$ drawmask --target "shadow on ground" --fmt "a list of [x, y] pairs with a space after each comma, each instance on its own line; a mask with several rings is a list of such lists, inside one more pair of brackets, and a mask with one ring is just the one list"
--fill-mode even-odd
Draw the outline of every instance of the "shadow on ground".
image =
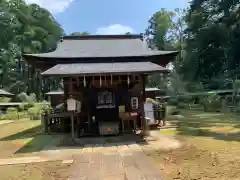
[[176, 125], [176, 129], [179, 135], [194, 136], [210, 137], [218, 140], [231, 141], [235, 141], [240, 142], [240, 123], [237, 119], [239, 118], [234, 115], [231, 115], [227, 114], [227, 115], [219, 113], [192, 112], [191, 111], [188, 113], [184, 112], [182, 117], [174, 118], [170, 118], [168, 121], [172, 124]]
[[21, 139], [29, 138], [33, 137], [38, 134], [41, 133], [42, 129], [41, 126], [38, 126], [31, 128], [17, 133], [6, 137], [0, 139], [2, 141], [9, 141]]
[[0, 141], [6, 141], [4, 142], [18, 140], [26, 141], [26, 144], [19, 149], [13, 154], [18, 154], [38, 152], [42, 150], [56, 150], [64, 148], [69, 148], [71, 149], [80, 148], [84, 146], [115, 146], [118, 144], [124, 144], [128, 145], [133, 144], [146, 144], [146, 141], [140, 135], [132, 134], [128, 134], [116, 136], [94, 137], [82, 137], [73, 141], [70, 135], [71, 134], [44, 134], [41, 126], [36, 126], [38, 127], [31, 128], [6, 137], [0, 139]]
[[6, 143], [13, 141], [21, 141], [23, 142], [19, 144], [25, 144], [17, 150], [14, 154], [30, 153], [37, 152], [44, 149], [44, 148], [49, 146], [54, 145], [60, 141], [63, 136], [64, 135], [52, 135], [44, 134], [41, 126], [38, 126], [31, 128], [17, 133], [0, 139], [0, 141], [2, 141]]
[[58, 147], [75, 147], [92, 146], [96, 147], [101, 146], [115, 146], [118, 144], [124, 145], [124, 144], [128, 145], [133, 144], [140, 144], [144, 145], [147, 144], [147, 141], [139, 135], [133, 134], [125, 134], [123, 135], [113, 136], [109, 136], [91, 137], [81, 137], [78, 139], [72, 140], [70, 136], [69, 137], [64, 139], [61, 144], [58, 145]]

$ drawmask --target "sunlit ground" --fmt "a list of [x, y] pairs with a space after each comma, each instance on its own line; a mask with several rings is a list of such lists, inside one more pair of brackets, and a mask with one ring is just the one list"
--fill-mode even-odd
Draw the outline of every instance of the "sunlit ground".
[[154, 150], [146, 152], [156, 160], [163, 175], [163, 180], [181, 179], [185, 180], [200, 179], [233, 180], [240, 179], [240, 119], [238, 116], [229, 114], [207, 113], [196, 111], [181, 110], [182, 117], [178, 118], [170, 117], [169, 120], [171, 123], [176, 124], [176, 128], [161, 130], [160, 133], [171, 136], [171, 135], [175, 135], [177, 139], [183, 141], [185, 145], [181, 148], [175, 150], [169, 151]]

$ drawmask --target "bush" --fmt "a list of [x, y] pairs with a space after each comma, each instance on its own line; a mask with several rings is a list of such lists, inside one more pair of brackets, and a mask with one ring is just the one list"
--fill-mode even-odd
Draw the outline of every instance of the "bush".
[[178, 99], [179, 102], [185, 102], [186, 103], [193, 102], [193, 97], [188, 95], [184, 95], [186, 96], [179, 96]]
[[29, 118], [29, 115], [27, 111], [22, 111], [24, 112], [19, 112], [18, 115], [19, 119]]
[[8, 107], [10, 108], [7, 108], [6, 113], [4, 117], [5, 119], [10, 120], [15, 120], [19, 119], [18, 111], [17, 108], [12, 107]]
[[167, 106], [166, 113], [167, 116], [171, 115], [175, 115], [180, 113], [180, 112], [176, 107], [172, 106]]
[[38, 106], [34, 106], [28, 109], [28, 113], [30, 117], [31, 120], [36, 120], [40, 119], [40, 107]]
[[28, 102], [28, 95], [25, 93], [23, 92], [19, 94], [18, 97], [21, 102]]
[[37, 102], [37, 100], [36, 95], [33, 93], [31, 93], [28, 97], [28, 104], [35, 105], [33, 104]]
[[43, 115], [47, 113], [48, 114], [51, 112], [52, 108], [49, 102], [47, 101], [43, 101], [41, 104], [41, 114]]
[[0, 102], [10, 102], [11, 100], [11, 98], [4, 97], [0, 97]]
[[221, 103], [220, 96], [217, 94], [215, 93], [213, 93], [211, 94], [205, 98], [204, 103], [204, 107], [205, 111], [218, 111], [220, 110], [222, 105]]
[[33, 106], [37, 101], [36, 95], [33, 93], [32, 92], [29, 96], [25, 93], [23, 92], [19, 94], [18, 97], [19, 98], [21, 102], [28, 104], [26, 105], [25, 105], [24, 109], [27, 109]]
[[50, 103], [46, 102], [48, 101], [44, 101], [41, 103], [36, 103], [33, 105], [34, 106], [28, 109], [28, 113], [30, 117], [30, 119], [35, 120], [40, 119], [41, 114], [42, 115], [46, 115], [44, 114], [50, 113], [51, 109]]
[[22, 103], [23, 104], [19, 105], [19, 111], [22, 112], [20, 111], [25, 111], [34, 106], [34, 104]]
[[189, 108], [189, 104], [185, 103], [178, 103], [177, 108], [181, 109], [185, 109]]
[[170, 98], [167, 102], [167, 104], [175, 106], [178, 104], [178, 99], [176, 98]]
[[8, 107], [10, 108], [7, 108], [6, 113], [9, 114], [14, 114], [18, 113], [18, 112], [17, 108], [12, 107]]

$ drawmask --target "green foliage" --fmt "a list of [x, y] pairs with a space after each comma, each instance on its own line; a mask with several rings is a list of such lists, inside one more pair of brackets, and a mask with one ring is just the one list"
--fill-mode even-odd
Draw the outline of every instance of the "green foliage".
[[48, 92], [50, 83], [54, 88], [58, 88], [59, 84], [59, 79], [55, 78], [47, 79], [41, 77], [39, 72], [35, 70], [20, 58], [22, 53], [37, 53], [48, 52], [54, 50], [59, 39], [64, 34], [63, 30], [53, 17], [50, 12], [36, 4], [26, 4], [24, 0], [0, 0], [0, 7], [1, 14], [0, 19], [0, 67], [0, 85], [8, 89], [15, 94], [22, 92], [35, 93], [38, 98], [42, 96], [42, 89]]
[[31, 93], [28, 97], [28, 103], [32, 105], [37, 102], [37, 99], [35, 94], [33, 93]]
[[50, 113], [52, 109], [51, 104], [47, 101], [43, 101], [41, 104], [41, 114], [47, 114], [45, 113], [49, 114]]
[[30, 119], [34, 120], [39, 119], [41, 115], [43, 115], [47, 113], [50, 113], [51, 109], [51, 106], [49, 102], [45, 101], [44, 101], [40, 103], [35, 103], [34, 106], [28, 109], [28, 113], [30, 117]]
[[187, 24], [186, 33], [186, 56], [183, 60], [180, 70], [180, 72], [184, 74], [186, 79], [193, 80], [211, 80], [212, 78], [224, 75], [226, 79], [227, 75], [232, 78], [239, 74], [239, 64], [238, 58], [240, 54], [239, 47], [240, 41], [239, 37], [240, 33], [239, 25], [240, 21], [239, 16], [239, 1], [229, 1], [225, 0], [221, 1], [209, 0], [204, 1], [192, 0], [190, 8], [185, 19]]
[[7, 108], [6, 112], [1, 114], [0, 119], [1, 120], [15, 120], [25, 118], [29, 118], [29, 116], [31, 120], [36, 120], [40, 119], [40, 116], [46, 114], [46, 113], [50, 113], [51, 109], [51, 106], [49, 102], [45, 101], [44, 101], [40, 103], [33, 103], [33, 105], [31, 106], [23, 105], [18, 108], [12, 108], [14, 107]]
[[222, 105], [221, 102], [220, 97], [219, 95], [215, 93], [212, 93], [206, 97], [204, 103], [204, 107], [205, 111], [220, 111]]
[[8, 107], [10, 108], [7, 108], [6, 113], [9, 114], [14, 114], [18, 112], [17, 108], [12, 107]]
[[25, 102], [26, 104], [28, 101], [28, 95], [24, 92], [23, 92], [19, 94], [18, 97], [19, 98], [21, 102]]
[[[185, 53], [184, 51], [185, 37], [184, 30], [186, 26], [184, 19], [185, 10], [180, 9], [176, 9], [173, 11], [168, 11], [165, 9], [161, 9], [152, 15], [148, 22], [148, 27], [145, 32], [146, 40], [150, 48], [154, 49], [163, 50], [178, 50], [179, 54], [177, 59], [170, 64], [175, 66], [174, 70], [170, 75], [170, 79], [167, 74], [163, 75], [156, 74], [149, 76], [148, 85], [152, 87], [165, 88], [169, 87], [169, 81], [170, 83], [171, 92], [177, 94], [185, 90], [185, 84], [182, 80], [177, 73], [180, 66]], [[161, 65], [167, 65], [167, 61], [166, 64]]]
[[240, 90], [240, 80], [236, 79], [233, 83], [233, 89], [237, 94]]
[[8, 109], [7, 107], [6, 113], [4, 117], [5, 118], [8, 120], [18, 120], [19, 119], [18, 110], [18, 109], [13, 107], [9, 107]]
[[178, 101], [185, 103], [193, 102], [193, 97], [189, 95], [182, 95], [184, 96], [179, 96], [178, 99]]
[[37, 101], [36, 95], [33, 93], [32, 92], [29, 96], [25, 93], [23, 92], [19, 94], [18, 97], [20, 100], [20, 101], [24, 103], [24, 104], [21, 105], [20, 109], [25, 110], [23, 109], [27, 109], [33, 106]]
[[10, 102], [11, 100], [11, 98], [4, 97], [0, 97], [0, 102]]
[[[17, 108], [12, 107], [8, 107], [10, 108], [7, 108], [6, 112], [1, 112], [0, 119], [1, 120], [17, 120], [24, 117], [24, 115], [22, 112], [21, 114], [19, 113]], [[26, 117], [26, 114], [25, 115]]]
[[210, 93], [210, 95], [208, 95], [206, 99], [209, 103], [213, 102], [217, 102], [220, 101], [220, 96], [216, 93]]
[[[172, 63], [174, 66], [174, 70], [169, 79], [170, 85], [171, 91], [177, 94], [184, 91], [193, 92], [201, 91], [204, 89], [214, 90], [219, 89], [231, 89], [233, 83], [233, 89], [236, 89], [236, 83], [239, 84], [236, 79], [240, 77], [240, 63], [239, 59], [240, 55], [239, 47], [240, 43], [240, 22], [239, 13], [240, 15], [239, 1], [231, 1], [225, 0], [221, 1], [211, 0], [191, 0], [189, 9], [183, 10], [168, 11], [162, 9], [153, 14], [149, 21], [149, 25], [146, 31], [146, 38], [150, 47], [162, 50], [179, 50], [179, 57]], [[149, 83], [157, 87], [167, 83], [159, 78], [159, 75], [149, 77]]]
[[170, 98], [167, 103], [170, 105], [175, 106], [178, 104], [178, 99], [176, 98]]
[[34, 106], [28, 109], [28, 113], [30, 117], [31, 120], [38, 120], [40, 117], [40, 110], [41, 110], [39, 106]]
[[168, 104], [167, 109], [166, 115], [168, 116], [171, 115], [175, 115], [180, 114], [179, 108], [178, 110], [176, 107], [177, 106], [169, 106]]
[[182, 17], [183, 17], [184, 11], [180, 9], [176, 9], [173, 11], [167, 11], [166, 9], [162, 8], [161, 10], [154, 13], [148, 21], [149, 25], [145, 33], [149, 47], [160, 50], [170, 50], [177, 49], [181, 50], [182, 49], [183, 41], [183, 32], [185, 24]]

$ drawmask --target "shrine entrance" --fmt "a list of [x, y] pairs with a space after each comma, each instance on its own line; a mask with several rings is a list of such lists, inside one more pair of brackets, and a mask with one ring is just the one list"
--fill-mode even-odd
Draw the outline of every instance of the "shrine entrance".
[[[176, 51], [160, 51], [152, 50], [144, 43], [142, 35], [90, 35], [88, 36], [64, 36], [59, 43], [56, 50], [51, 52], [39, 54], [23, 54], [23, 58], [32, 66], [42, 71], [41, 75], [48, 77], [55, 77], [62, 78], [63, 82], [63, 104], [61, 112], [48, 113], [42, 122], [44, 122], [45, 132], [49, 132], [53, 130], [55, 126], [60, 127], [60, 129], [71, 129], [72, 138], [92, 134], [94, 131], [101, 135], [105, 135], [105, 129], [116, 132], [106, 134], [118, 134], [120, 128], [125, 134], [126, 124], [135, 124], [132, 126], [127, 126], [132, 130], [136, 131], [136, 120], [140, 119], [142, 126], [137, 128], [140, 129], [145, 133], [148, 129], [147, 123], [145, 118], [139, 119], [144, 116], [145, 90], [147, 76], [154, 73], [168, 73], [169, 69], [163, 68], [179, 53]], [[70, 97], [77, 102], [78, 106], [75, 110], [69, 110], [67, 101]]]
[[[108, 88], [109, 89], [104, 88], [102, 89], [98, 89], [97, 94], [97, 99], [95, 105], [91, 107], [93, 107], [92, 111], [92, 115], [91, 115], [93, 120], [97, 126], [98, 130], [98, 134], [99, 133], [102, 135], [111, 133], [112, 132], [104, 132], [107, 130], [113, 131], [112, 133], [117, 134], [119, 134], [120, 130], [120, 121], [118, 109], [118, 104], [116, 100], [116, 91], [115, 93], [114, 89]], [[108, 127], [111, 129], [106, 129], [106, 127]]]
[[114, 121], [114, 119], [118, 119], [118, 107], [116, 103], [115, 97], [116, 93], [113, 90], [109, 89], [103, 89], [98, 92], [98, 96], [97, 103], [95, 109], [95, 118], [98, 122], [105, 121]]

